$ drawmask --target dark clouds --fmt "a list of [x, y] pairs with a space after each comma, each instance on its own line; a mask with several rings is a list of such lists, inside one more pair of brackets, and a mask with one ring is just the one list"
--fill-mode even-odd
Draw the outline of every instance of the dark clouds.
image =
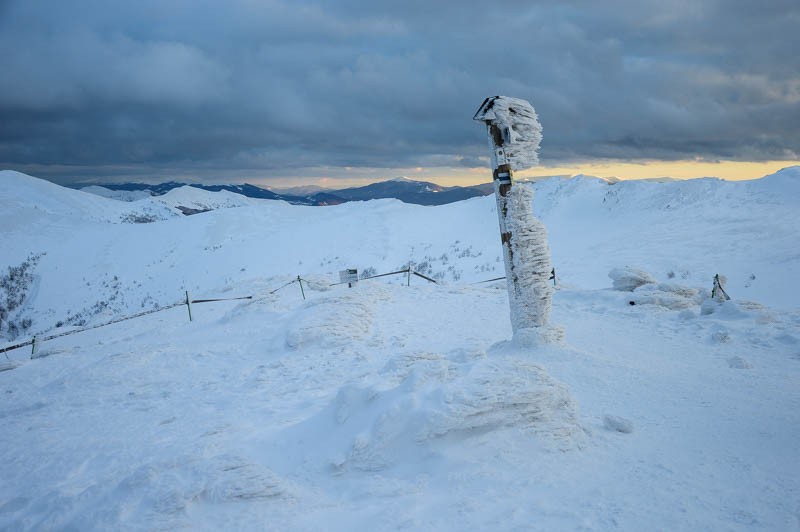
[[486, 95], [506, 94], [529, 99], [538, 110], [545, 132], [541, 159], [550, 164], [597, 158], [646, 159], [795, 159], [800, 141], [800, 31], [800, 5], [795, 0], [747, 1], [496, 1], [489, 3], [418, 0], [389, 2], [350, 0], [321, 2], [236, 0], [225, 1], [145, 0], [134, 2], [91, 0], [68, 2], [11, 0], [0, 3], [0, 167], [24, 169], [37, 164], [38, 176], [59, 178], [111, 175], [216, 175], [229, 179], [241, 173], [284, 176], [313, 166], [348, 167], [469, 166], [486, 150], [482, 129], [469, 118]]

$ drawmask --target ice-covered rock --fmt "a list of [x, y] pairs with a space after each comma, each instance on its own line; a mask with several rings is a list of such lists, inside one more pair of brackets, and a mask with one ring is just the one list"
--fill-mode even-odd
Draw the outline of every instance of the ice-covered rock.
[[608, 277], [612, 279], [613, 283], [613, 289], [621, 291], [632, 291], [641, 286], [647, 284], [653, 284], [657, 282], [655, 278], [646, 271], [626, 266], [621, 268], [614, 268], [608, 273]]
[[631, 301], [638, 305], [654, 305], [666, 308], [672, 310], [681, 310], [699, 306], [708, 295], [706, 291], [699, 289], [676, 284], [664, 283], [658, 284], [643, 284], [633, 290], [634, 293]]
[[627, 434], [632, 433], [634, 428], [632, 421], [622, 417], [613, 415], [605, 415], [603, 420], [604, 422], [604, 426], [607, 430]]
[[740, 356], [735, 356], [728, 359], [728, 364], [730, 368], [735, 369], [752, 369], [753, 365], [747, 360]]

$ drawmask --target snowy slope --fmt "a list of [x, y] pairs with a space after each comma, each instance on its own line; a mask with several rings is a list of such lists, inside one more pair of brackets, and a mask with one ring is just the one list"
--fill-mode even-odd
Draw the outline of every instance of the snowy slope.
[[182, 186], [152, 199], [172, 207], [187, 207], [199, 210], [210, 210], [239, 207], [244, 206], [258, 204], [258, 201], [247, 198], [244, 196], [223, 190], [218, 192], [211, 192], [191, 186]]
[[[140, 224], [120, 223], [130, 205], [63, 189], [13, 172], [0, 175], [2, 246], [0, 272], [42, 252], [23, 313], [34, 320], [30, 332], [56, 331], [178, 301], [188, 289], [193, 297], [255, 295], [256, 300], [195, 305], [191, 324], [184, 306], [44, 343], [33, 361], [23, 349], [8, 354], [20, 366], [0, 373], [0, 529], [392, 529], [785, 530], [800, 527], [796, 494], [800, 488], [796, 443], [800, 437], [800, 319], [794, 283], [800, 262], [799, 172], [796, 167], [761, 180], [737, 184], [712, 180], [663, 183], [552, 179], [536, 184], [535, 208], [547, 227], [561, 289], [554, 296], [551, 322], [565, 327], [564, 343], [547, 346], [513, 344], [503, 283], [468, 284], [503, 275], [493, 200], [486, 197], [434, 208], [383, 200], [321, 208], [221, 197], [215, 205], [236, 207]], [[389, 271], [410, 261], [445, 282], [441, 287], [399, 277], [360, 282], [354, 289], [328, 286], [343, 267]], [[626, 266], [642, 268], [666, 286], [627, 292], [610, 290], [609, 269]], [[727, 274], [732, 302], [698, 304], [716, 272]], [[269, 294], [299, 274], [308, 280], [305, 301], [296, 283]], [[69, 315], [81, 317], [55, 330]]]
[[[324, 275], [334, 279], [338, 271], [347, 267], [372, 268], [378, 273], [396, 270], [411, 260], [420, 272], [454, 285], [503, 276], [493, 198], [479, 198], [434, 208], [383, 200], [321, 208], [307, 208], [184, 187], [159, 197], [124, 203], [64, 188], [20, 174], [5, 172], [0, 178], [4, 248], [0, 270], [20, 264], [31, 254], [45, 253], [36, 270], [41, 282], [36, 300], [28, 301], [36, 330], [44, 330], [115, 296], [108, 314], [138, 311], [152, 304], [168, 304], [188, 290], [199, 295], [216, 292], [235, 282], [275, 276]], [[560, 281], [568, 286], [596, 289], [610, 287], [609, 270], [622, 266], [644, 268], [662, 282], [676, 282], [709, 290], [715, 273], [728, 277], [728, 292], [737, 299], [749, 299], [780, 308], [797, 308], [797, 293], [786, 280], [800, 278], [800, 232], [798, 167], [753, 182], [727, 182], [710, 179], [664, 183], [626, 181], [611, 185], [595, 178], [551, 179], [536, 184], [534, 207], [548, 229], [554, 265]], [[198, 209], [239, 206], [228, 212], [218, 210], [187, 218], [180, 215], [178, 205]], [[156, 223], [122, 223], [122, 221], [161, 220]]]
[[153, 195], [147, 190], [114, 190], [101, 186], [95, 185], [91, 185], [79, 188], [81, 191], [112, 199], [123, 201], [134, 201], [148, 198]]
[[797, 251], [800, 247], [800, 167], [793, 167], [762, 179], [742, 182], [728, 182], [711, 178], [663, 183], [647, 181], [624, 181], [611, 185], [593, 178], [578, 178], [570, 180], [551, 179], [537, 184], [537, 195], [533, 205], [550, 232], [554, 266], [566, 282], [593, 288], [607, 287], [606, 275], [611, 268], [621, 265], [640, 266], [656, 275], [659, 280], [675, 279], [686, 284], [710, 287], [709, 281], [717, 272], [728, 277], [731, 291], [740, 298], [751, 299], [786, 308], [797, 308], [797, 293], [786, 284], [786, 280], [800, 276]]

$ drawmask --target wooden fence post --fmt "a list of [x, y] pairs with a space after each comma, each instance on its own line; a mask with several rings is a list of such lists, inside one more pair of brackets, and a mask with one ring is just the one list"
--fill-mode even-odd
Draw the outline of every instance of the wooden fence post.
[[192, 321], [191, 302], [188, 291], [186, 291], [186, 303], [190, 322]]

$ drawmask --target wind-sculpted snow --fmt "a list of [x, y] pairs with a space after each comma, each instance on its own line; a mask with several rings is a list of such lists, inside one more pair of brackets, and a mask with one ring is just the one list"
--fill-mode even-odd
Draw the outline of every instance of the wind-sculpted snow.
[[613, 280], [613, 289], [623, 291], [632, 291], [644, 285], [656, 283], [656, 279], [650, 274], [643, 270], [626, 266], [622, 268], [613, 268], [607, 276]]
[[337, 347], [362, 339], [369, 333], [372, 322], [371, 306], [361, 299], [346, 295], [344, 296], [307, 301], [302, 309], [291, 322], [286, 334], [286, 345], [294, 349], [316, 345], [323, 347]]
[[657, 284], [647, 284], [641, 285], [634, 289], [631, 301], [636, 304], [640, 305], [645, 304], [655, 305], [673, 310], [678, 310], [698, 307], [706, 299], [710, 297], [710, 291], [671, 283], [661, 283]]
[[[339, 473], [349, 470], [373, 471], [410, 467], [416, 460], [434, 453], [445, 440], [451, 445], [458, 441], [509, 430], [515, 430], [554, 449], [566, 450], [575, 448], [581, 441], [583, 433], [578, 421], [577, 404], [565, 386], [551, 378], [542, 367], [529, 361], [530, 354], [507, 353], [503, 355], [483, 356], [468, 362], [454, 360], [445, 355], [416, 357], [416, 362], [407, 367], [408, 373], [398, 385], [379, 382], [369, 387], [349, 385], [340, 389], [333, 401], [316, 416], [286, 431], [278, 440], [278, 447], [294, 450], [305, 458], [318, 461], [318, 466]], [[308, 445], [319, 437], [323, 432], [328, 445], [315, 449]], [[406, 357], [403, 364], [412, 360]]]
[[[197, 525], [188, 515], [192, 508], [208, 505], [217, 506], [228, 504], [256, 503], [277, 509], [292, 504], [295, 498], [294, 486], [263, 466], [234, 455], [213, 455], [201, 459], [197, 455], [185, 454], [166, 460], [156, 458], [145, 465], [128, 468], [117, 477], [104, 479], [103, 484], [91, 481], [78, 497], [55, 486], [36, 502], [19, 497], [14, 504], [33, 507], [30, 517], [5, 523], [12, 529], [113, 529], [126, 528], [134, 522], [152, 529], [170, 529], [193, 528]], [[0, 510], [0, 514], [13, 511], [13, 506]], [[94, 504], [99, 498], [104, 504]]]
[[441, 391], [433, 392], [437, 399], [441, 398], [441, 404], [436, 404], [434, 412], [423, 434], [428, 438], [457, 434], [463, 436], [511, 427], [520, 428], [534, 436], [549, 440], [562, 449], [573, 448], [581, 434], [577, 412], [577, 403], [564, 385], [552, 379], [542, 367], [529, 361], [529, 355], [518, 353], [510, 355], [489, 357], [476, 363], [470, 367], [463, 378], [453, 381]]

